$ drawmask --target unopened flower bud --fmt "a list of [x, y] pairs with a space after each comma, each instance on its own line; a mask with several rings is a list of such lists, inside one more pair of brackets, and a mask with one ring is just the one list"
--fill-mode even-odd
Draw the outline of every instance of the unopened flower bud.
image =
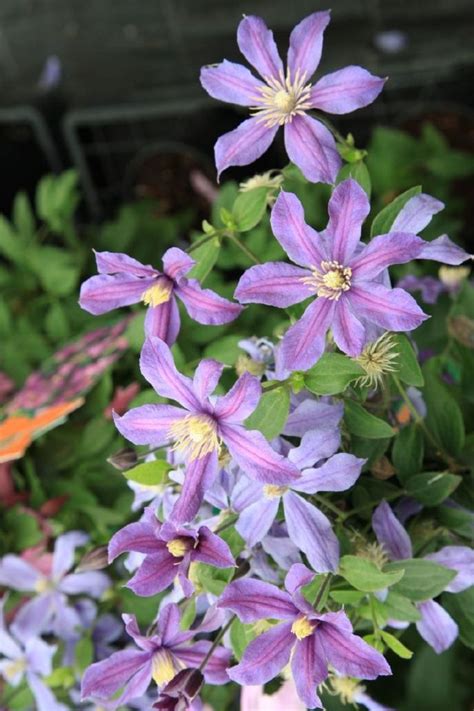
[[83, 572], [102, 569], [108, 565], [108, 545], [104, 545], [87, 552], [83, 557], [75, 569], [75, 573]]
[[113, 467], [121, 471], [127, 470], [133, 467], [137, 464], [138, 460], [136, 452], [131, 448], [125, 447], [109, 457], [107, 460]]
[[157, 701], [153, 707], [162, 711], [186, 711], [198, 694], [204, 682], [204, 677], [202, 672], [198, 669], [192, 669], [188, 668], [179, 672], [162, 690]]

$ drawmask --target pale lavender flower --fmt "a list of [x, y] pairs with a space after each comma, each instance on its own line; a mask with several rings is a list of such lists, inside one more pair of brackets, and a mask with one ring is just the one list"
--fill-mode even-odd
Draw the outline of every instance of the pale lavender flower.
[[[458, 628], [456, 623], [440, 604], [431, 599], [416, 603], [417, 608], [421, 615], [421, 619], [416, 622], [416, 627], [421, 637], [439, 654], [450, 647], [458, 635]], [[407, 532], [395, 515], [387, 502], [382, 501], [374, 512], [372, 519], [372, 527], [379, 543], [391, 560], [403, 560], [412, 558], [413, 552], [410, 538]], [[474, 551], [466, 546], [447, 546], [435, 553], [427, 555], [425, 559], [431, 560], [452, 570], [456, 571], [457, 575], [446, 586], [445, 591], [453, 593], [460, 592], [474, 584]]]
[[77, 637], [77, 628], [82, 627], [80, 616], [74, 608], [68, 604], [68, 596], [82, 594], [100, 598], [110, 584], [108, 576], [98, 570], [78, 573], [68, 573], [74, 563], [74, 554], [76, 547], [84, 545], [88, 540], [88, 535], [78, 531], [72, 531], [58, 537], [55, 543], [51, 572], [48, 576], [42, 573], [18, 556], [9, 554], [0, 559], [0, 583], [13, 589], [37, 593], [18, 612], [15, 619], [16, 629], [27, 630], [32, 634], [38, 634], [43, 631], [52, 631], [59, 637], [65, 639]]
[[329, 676], [328, 665], [343, 675], [367, 679], [373, 679], [381, 675], [391, 674], [390, 667], [382, 655], [352, 632], [352, 625], [343, 611], [322, 614], [315, 611], [302, 595], [300, 588], [313, 580], [314, 574], [303, 565], [297, 564], [291, 568], [285, 579], [286, 592], [272, 585], [257, 580], [247, 579], [238, 580], [227, 585], [217, 605], [232, 610], [245, 623], [253, 623], [262, 619], [281, 620], [283, 621], [257, 637], [247, 647], [240, 663], [228, 670], [229, 677], [242, 685], [264, 684], [272, 679], [291, 661], [291, 668], [299, 697], [310, 708], [322, 707], [315, 688]]
[[446, 286], [437, 278], [430, 276], [424, 276], [418, 277], [414, 275], [406, 275], [397, 282], [397, 287], [411, 292], [418, 291], [421, 293], [421, 297], [424, 302], [428, 304], [435, 304], [438, 300], [439, 296], [447, 290]]
[[366, 245], [360, 241], [362, 224], [370, 211], [370, 204], [366, 194], [356, 181], [348, 178], [336, 187], [329, 201], [329, 224], [320, 234], [304, 222], [303, 206], [295, 195], [285, 192], [280, 194], [272, 211], [271, 221], [273, 233], [296, 266], [281, 262], [272, 262], [252, 267], [242, 275], [234, 295], [243, 303], [259, 303], [284, 308], [316, 296], [302, 316], [285, 334], [278, 353], [282, 368], [290, 370], [306, 370], [314, 364], [324, 351], [326, 332], [331, 328], [335, 342], [342, 351], [353, 357], [360, 355], [365, 344], [371, 339], [373, 326], [390, 331], [410, 331], [420, 325], [427, 317], [410, 294], [400, 289], [390, 289], [382, 283], [388, 266], [407, 262], [419, 255], [425, 243], [416, 235], [401, 231], [378, 236]]
[[[159, 616], [155, 633], [150, 636], [143, 636], [140, 632], [134, 615], [122, 615], [128, 633], [139, 649], [128, 649], [114, 653], [107, 659], [93, 664], [86, 670], [82, 682], [82, 697], [107, 701], [107, 708], [115, 709], [144, 695], [152, 680], [162, 689], [178, 672], [183, 666], [197, 668], [210, 649], [211, 642], [203, 640], [196, 642], [192, 642], [194, 634], [212, 630], [203, 623], [197, 630], [181, 631], [179, 607], [175, 604], [169, 604], [164, 607]], [[204, 676], [207, 683], [214, 684], [225, 684], [228, 680], [225, 669], [231, 659], [231, 652], [218, 646], [213, 652], [204, 669]], [[119, 689], [123, 689], [119, 697], [114, 696]]]
[[256, 408], [261, 395], [261, 387], [258, 379], [245, 372], [225, 396], [211, 397], [221, 375], [224, 365], [209, 359], [202, 360], [196, 370], [193, 380], [180, 374], [176, 369], [170, 349], [158, 338], [146, 339], [141, 355], [140, 365], [142, 373], [160, 396], [176, 400], [181, 406], [163, 405], [145, 405], [131, 410], [122, 417], [115, 417], [116, 426], [124, 437], [136, 444], [146, 444], [158, 447], [170, 444], [185, 456], [187, 466], [181, 494], [172, 511], [171, 518], [176, 525], [192, 520], [199, 509], [205, 493], [213, 484], [218, 473], [218, 457], [223, 443], [227, 446], [231, 456], [244, 472], [257, 480], [277, 484], [285, 484], [299, 476], [298, 468], [272, 449], [261, 433], [245, 429], [243, 422]]
[[95, 252], [99, 274], [88, 279], [82, 284], [79, 303], [83, 309], [95, 315], [99, 315], [120, 307], [142, 302], [149, 306], [145, 320], [145, 331], [148, 336], [157, 336], [172, 346], [180, 330], [180, 317], [176, 297], [182, 301], [190, 317], [200, 323], [208, 325], [220, 325], [234, 320], [241, 311], [241, 306], [231, 302], [208, 289], [203, 289], [197, 280], [185, 277], [195, 264], [194, 260], [180, 249], [174, 247], [167, 250], [163, 256], [163, 273], [122, 253], [104, 252]]
[[127, 551], [142, 553], [145, 557], [132, 579], [126, 585], [140, 596], [154, 595], [166, 589], [177, 577], [185, 596], [189, 597], [194, 592], [194, 586], [188, 578], [189, 569], [191, 562], [201, 562], [220, 568], [234, 567], [235, 562], [228, 545], [205, 526], [201, 526], [197, 529], [178, 527], [169, 522], [163, 524], [159, 522], [152, 507], [148, 507], [139, 522], [129, 524], [115, 533], [109, 543], [109, 562], [113, 561], [120, 554]]
[[6, 683], [15, 688], [25, 679], [34, 697], [38, 711], [68, 711], [68, 707], [58, 702], [52, 692], [42, 679], [52, 673], [52, 660], [57, 648], [46, 643], [35, 635], [34, 630], [22, 630], [13, 625], [14, 636], [5, 626], [3, 611], [4, 599], [0, 603], [0, 675]]
[[261, 18], [254, 16], [245, 16], [238, 26], [237, 41], [241, 52], [249, 63], [257, 70], [263, 80], [257, 79], [245, 66], [224, 60], [221, 64], [203, 67], [201, 71], [201, 84], [213, 98], [251, 108], [253, 116], [245, 121], [236, 129], [220, 137], [215, 146], [215, 157], [218, 174], [230, 166], [242, 166], [253, 162], [269, 148], [280, 126], [284, 127], [285, 146], [290, 160], [298, 166], [307, 179], [313, 182], [334, 183], [341, 162], [333, 136], [323, 123], [307, 114], [312, 108], [335, 114], [345, 114], [372, 103], [381, 91], [385, 80], [375, 76], [359, 66], [350, 66], [327, 75], [312, 85], [310, 81], [319, 64], [322, 51], [323, 33], [330, 20], [329, 11], [314, 13], [302, 20], [293, 30], [290, 37], [286, 74], [272, 33]]

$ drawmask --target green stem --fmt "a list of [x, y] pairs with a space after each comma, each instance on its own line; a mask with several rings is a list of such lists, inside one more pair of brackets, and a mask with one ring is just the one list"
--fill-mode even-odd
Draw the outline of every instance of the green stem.
[[186, 251], [188, 254], [194, 251], [209, 241], [219, 235], [216, 231], [211, 234], [207, 234], [202, 238], [198, 240], [189, 247], [188, 247]]
[[237, 616], [233, 615], [226, 624], [221, 629], [214, 640], [208, 652], [202, 661], [198, 669], [201, 671], [204, 669], [212, 654], [227, 631], [235, 620]]
[[316, 611], [320, 611], [319, 608], [324, 598], [325, 593], [327, 588], [330, 583], [333, 575], [329, 572], [324, 580], [318, 593], [315, 601], [313, 606]]
[[234, 234], [230, 232], [227, 232], [223, 235], [230, 239], [247, 257], [257, 265], [262, 264], [258, 258], [239, 238]]
[[[340, 519], [344, 522], [350, 517], [364, 511], [372, 509], [378, 502], [370, 502], [370, 503], [359, 506], [349, 512], [341, 512]], [[385, 496], [384, 498], [386, 501], [390, 501], [394, 500], [407, 493], [405, 490], [401, 490]]]
[[332, 133], [336, 140], [344, 145], [348, 144], [346, 140], [342, 135], [330, 121], [326, 117], [326, 116], [317, 111], [313, 111], [312, 113], [317, 119], [319, 121], [325, 125], [328, 130]]
[[315, 501], [326, 507], [326, 508], [334, 513], [338, 518], [343, 520], [346, 515], [343, 511], [329, 501], [323, 496], [315, 493], [312, 497]]
[[229, 519], [224, 522], [214, 530], [214, 533], [217, 534], [230, 527], [236, 522], [238, 518], [238, 514], [233, 514]]
[[377, 620], [376, 612], [374, 604], [374, 599], [372, 595], [369, 596], [369, 601], [372, 620], [373, 627], [375, 636], [380, 639], [380, 633], [379, 626]]

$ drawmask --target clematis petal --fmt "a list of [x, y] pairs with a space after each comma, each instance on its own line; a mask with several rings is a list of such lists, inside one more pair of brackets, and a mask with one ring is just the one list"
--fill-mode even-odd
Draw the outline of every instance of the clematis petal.
[[268, 262], [264, 264], [254, 266], [245, 271], [238, 283], [234, 296], [242, 303], [257, 303], [284, 308], [303, 301], [314, 294], [314, 290], [305, 284], [304, 279], [311, 276], [311, 271], [281, 262]]
[[244, 121], [235, 129], [226, 133], [218, 139], [215, 145], [215, 161], [219, 176], [227, 167], [248, 165], [258, 159], [270, 146], [278, 130], [278, 125], [269, 127], [262, 121], [257, 118], [251, 118]]
[[290, 568], [285, 578], [285, 589], [292, 595], [305, 585], [311, 582], [315, 575], [314, 571], [312, 571], [304, 565], [300, 563], [295, 563]]
[[242, 685], [250, 685], [263, 684], [272, 679], [286, 666], [290, 659], [292, 649], [295, 643], [295, 637], [291, 630], [291, 623], [284, 623], [276, 626], [260, 635], [248, 645], [239, 664], [227, 670], [228, 676], [233, 680]]
[[352, 634], [338, 624], [324, 623], [318, 626], [317, 635], [327, 662], [332, 665], [339, 674], [364, 679], [374, 679], [380, 676], [391, 675], [391, 670], [383, 655], [356, 635]]
[[378, 283], [372, 281], [368, 282], [359, 282], [350, 289], [349, 297], [352, 309], [360, 317], [388, 331], [410, 331], [416, 328], [428, 317], [420, 308], [415, 300], [408, 293], [401, 289], [390, 289]]
[[157, 633], [162, 639], [162, 644], [164, 645], [171, 646], [172, 640], [181, 633], [180, 626], [180, 614], [178, 605], [174, 603], [168, 603], [161, 609], [157, 623]]
[[357, 280], [370, 280], [375, 278], [385, 269], [394, 264], [402, 264], [418, 258], [425, 242], [414, 234], [404, 233], [399, 231], [381, 235], [372, 239], [351, 262], [353, 284]]
[[189, 462], [186, 467], [185, 477], [181, 493], [172, 510], [170, 515], [170, 519], [173, 523], [178, 524], [191, 521], [196, 514], [203, 500], [206, 490], [211, 487], [217, 476], [218, 470], [218, 464], [217, 451], [213, 451], [202, 457]]
[[94, 315], [99, 315], [120, 307], [126, 306], [140, 302], [144, 293], [156, 282], [156, 277], [149, 277], [143, 278], [121, 273], [113, 275], [100, 274], [89, 278], [81, 285], [79, 304], [85, 310]]
[[466, 546], [446, 546], [436, 552], [424, 557], [448, 568], [455, 570], [457, 573], [456, 577], [451, 581], [445, 589], [446, 592], [455, 593], [461, 592], [474, 584], [474, 550]]
[[252, 504], [258, 501], [262, 498], [262, 484], [252, 480], [241, 474], [238, 478], [231, 495], [231, 505], [233, 510], [239, 513]]
[[305, 267], [319, 264], [327, 258], [325, 247], [323, 240], [319, 233], [305, 223], [303, 206], [297, 196], [292, 193], [281, 191], [271, 212], [271, 225], [273, 233], [292, 261], [301, 266]]
[[37, 711], [68, 711], [69, 707], [57, 701], [57, 700], [50, 688], [35, 674], [28, 672], [27, 675], [27, 681], [31, 691], [35, 699]]
[[165, 252], [162, 259], [164, 273], [172, 280], [179, 283], [179, 280], [192, 269], [195, 264], [195, 260], [190, 257], [187, 253], [180, 249], [175, 247], [171, 247]]
[[249, 506], [241, 512], [235, 527], [250, 548], [251, 548], [261, 541], [268, 532], [275, 519], [278, 510], [279, 502], [279, 497], [268, 499], [262, 496], [262, 499]]
[[146, 312], [144, 327], [145, 327], [145, 333], [147, 337], [156, 337], [164, 341], [168, 346], [172, 346], [175, 342], [180, 329], [180, 315], [176, 300], [172, 294], [169, 300], [155, 307], [149, 307]]
[[197, 280], [193, 279], [187, 279], [181, 281], [180, 285], [175, 288], [175, 292], [184, 304], [188, 313], [192, 319], [202, 324], [209, 325], [221, 325], [234, 320], [242, 312], [242, 306], [232, 302], [222, 297], [210, 289], [203, 289]]
[[327, 665], [322, 657], [321, 651], [317, 634], [313, 634], [296, 642], [295, 650], [291, 662], [292, 675], [297, 689], [298, 695], [309, 709], [319, 708], [323, 708], [321, 701], [318, 696], [317, 691], [317, 687], [328, 677], [328, 670]]
[[31, 565], [18, 556], [10, 554], [6, 554], [0, 561], [0, 585], [22, 591], [27, 591], [34, 590], [36, 584], [43, 576]]
[[293, 412], [291, 412], [283, 430], [283, 434], [291, 436], [301, 437], [308, 431], [312, 430], [327, 429], [332, 430], [338, 426], [344, 414], [344, 408], [343, 403], [338, 403], [330, 404], [307, 398], [297, 405]]
[[85, 545], [89, 540], [89, 536], [85, 533], [81, 531], [70, 531], [62, 535], [57, 538], [55, 544], [52, 565], [52, 574], [54, 578], [58, 578], [71, 569], [74, 563], [74, 557], [76, 548]]
[[24, 641], [31, 637], [37, 636], [46, 630], [49, 630], [52, 618], [57, 611], [57, 598], [54, 593], [44, 593], [30, 599], [22, 606], [16, 615], [11, 627], [12, 631], [17, 639]]
[[421, 620], [416, 622], [416, 627], [420, 635], [433, 649], [438, 654], [440, 654], [452, 645], [458, 635], [458, 626], [448, 613], [436, 602], [432, 600], [428, 600], [418, 604], [417, 607], [422, 616]]
[[129, 580], [126, 586], [132, 590], [137, 595], [146, 597], [154, 595], [166, 589], [174, 580], [178, 572], [176, 562], [176, 558], [169, 553], [165, 546], [163, 550], [147, 556], [141, 564], [134, 576]]
[[414, 196], [407, 201], [396, 217], [390, 229], [391, 232], [408, 232], [417, 234], [423, 230], [431, 221], [432, 217], [444, 208], [444, 204], [440, 201], [427, 194], [420, 193]]
[[430, 242], [426, 242], [418, 256], [419, 259], [427, 259], [452, 265], [458, 265], [469, 259], [474, 258], [461, 248], [451, 241], [447, 235], [443, 235]]
[[58, 588], [67, 595], [87, 594], [91, 597], [99, 599], [107, 589], [111, 587], [111, 582], [108, 576], [104, 573], [100, 571], [87, 571], [79, 573], [71, 574], [64, 577]]
[[284, 495], [283, 500], [286, 521], [290, 538], [307, 557], [311, 565], [317, 573], [333, 572], [337, 569], [339, 558], [339, 543], [332, 529], [331, 523], [318, 509], [295, 493], [289, 491]]
[[357, 458], [353, 455], [345, 453], [338, 453], [331, 457], [321, 467], [306, 469], [304, 470], [300, 479], [292, 485], [293, 489], [300, 492], [312, 494], [321, 491], [327, 491], [331, 492], [344, 491], [352, 487], [359, 477], [361, 472], [362, 467], [366, 460]]
[[283, 64], [281, 59], [272, 33], [267, 27], [263, 19], [259, 17], [250, 15], [252, 16], [244, 16], [243, 20], [239, 23], [237, 34], [237, 40], [240, 51], [247, 60], [259, 73], [264, 78], [273, 78], [278, 79], [283, 71]]
[[121, 273], [131, 275], [138, 277], [150, 277], [159, 276], [161, 273], [149, 265], [144, 265], [140, 262], [124, 253], [108, 252], [109, 251], [99, 252], [93, 250], [96, 258], [97, 267], [99, 274], [116, 274]]
[[310, 100], [311, 108], [316, 108], [332, 114], [346, 114], [370, 104], [375, 100], [382, 90], [386, 80], [371, 74], [362, 67], [351, 65], [322, 77], [311, 89]]
[[281, 485], [287, 484], [298, 478], [300, 474], [296, 466], [272, 449], [268, 442], [260, 432], [253, 430], [248, 430], [238, 425], [225, 424], [220, 426], [221, 436], [227, 446], [232, 457], [242, 470], [249, 476], [265, 483]]
[[325, 298], [319, 297], [309, 305], [301, 318], [292, 326], [288, 329], [283, 338], [280, 349], [281, 366], [285, 369], [292, 370], [307, 370], [313, 365], [323, 353], [326, 342], [326, 334], [331, 324], [334, 312], [335, 302]]
[[300, 76], [304, 75], [309, 80], [316, 70], [319, 64], [322, 52], [323, 38], [324, 31], [330, 21], [330, 11], [314, 12], [297, 24], [292, 31], [290, 37], [288, 56], [288, 67], [292, 80], [298, 71]]
[[332, 332], [334, 340], [339, 349], [351, 357], [355, 357], [361, 354], [367, 339], [366, 329], [352, 311], [349, 300], [343, 293], [337, 302], [334, 311], [334, 318], [332, 324]]
[[115, 425], [121, 434], [127, 439], [135, 444], [148, 444], [157, 447], [164, 445], [170, 441], [169, 430], [172, 425], [187, 415], [187, 412], [181, 408], [169, 405], [160, 405], [144, 405], [130, 410], [122, 416], [114, 414], [114, 421]]
[[[151, 652], [129, 649], [113, 653], [108, 659], [93, 664], [86, 669], [82, 679], [82, 699], [91, 698], [108, 699], [119, 689], [128, 683], [135, 673], [148, 666], [151, 661]], [[150, 668], [150, 681], [151, 679], [151, 666]]]
[[201, 526], [198, 531], [199, 538], [196, 548], [192, 551], [191, 556], [192, 560], [199, 561], [217, 567], [222, 568], [235, 567], [235, 561], [230, 549], [226, 542], [222, 538], [211, 532], [209, 528], [205, 526]]
[[402, 560], [411, 558], [413, 554], [411, 542], [409, 535], [401, 523], [397, 519], [390, 506], [386, 501], [382, 501], [375, 510], [372, 517], [372, 527], [379, 543], [382, 545], [392, 560]]
[[240, 423], [250, 415], [256, 408], [261, 396], [261, 385], [257, 378], [246, 371], [239, 378], [226, 395], [218, 397], [215, 406], [215, 416], [220, 420], [224, 420], [229, 423]]
[[342, 265], [347, 266], [359, 243], [361, 235], [362, 225], [370, 211], [370, 205], [367, 195], [358, 182], [350, 178], [340, 183], [334, 190], [328, 204], [329, 220], [326, 232], [331, 241], [331, 259], [336, 261]]
[[[203, 672], [206, 682], [210, 684], [221, 685], [228, 683], [227, 669], [230, 663], [232, 656], [231, 651], [219, 645], [213, 652], [206, 665]], [[188, 667], [197, 668], [206, 656], [211, 648], [211, 642], [205, 640], [201, 640], [189, 646], [181, 646], [173, 648], [173, 655]]]
[[164, 548], [165, 544], [157, 538], [157, 531], [154, 527], [147, 523], [139, 521], [127, 525], [115, 533], [110, 540], [108, 546], [108, 559], [110, 563], [122, 553], [131, 551], [151, 555]]
[[200, 410], [200, 405], [198, 399], [194, 393], [191, 379], [180, 374], [177, 370], [169, 347], [162, 341], [157, 338], [148, 338], [143, 347], [140, 359], [140, 368], [143, 375], [160, 396], [175, 400], [188, 410]]
[[130, 701], [142, 698], [147, 690], [152, 678], [153, 664], [151, 658], [148, 663], [144, 665], [142, 669], [138, 670], [129, 681], [118, 698], [114, 698], [113, 701], [109, 701], [107, 708], [111, 711], [118, 708], [123, 708], [125, 704]]
[[224, 364], [212, 359], [202, 359], [196, 369], [193, 379], [193, 386], [195, 394], [203, 405], [206, 403], [209, 397], [214, 391], [220, 379], [224, 368]]
[[335, 139], [327, 128], [320, 122], [306, 115], [296, 115], [291, 122], [286, 124], [284, 130], [284, 140], [287, 153], [291, 161], [296, 164], [306, 178], [311, 182], [334, 183], [342, 162], [336, 147]]
[[[288, 455], [288, 459], [294, 463], [300, 469], [305, 469], [312, 466], [320, 460], [328, 458], [336, 452], [340, 445], [341, 438], [339, 429], [335, 428], [332, 430], [316, 430], [308, 431], [304, 434], [298, 447], [291, 449]], [[295, 484], [301, 483], [302, 477]]]
[[283, 620], [291, 620], [298, 614], [298, 610], [293, 603], [289, 594], [270, 584], [259, 580], [251, 579], [239, 579], [229, 584], [221, 595], [217, 604], [219, 608], [230, 609], [245, 623], [255, 622], [261, 619], [269, 618]]
[[219, 64], [202, 67], [200, 75], [200, 82], [209, 95], [216, 99], [233, 104], [244, 106], [252, 106], [256, 104], [262, 90], [265, 86], [261, 81], [254, 77], [248, 69], [242, 65], [225, 60]]

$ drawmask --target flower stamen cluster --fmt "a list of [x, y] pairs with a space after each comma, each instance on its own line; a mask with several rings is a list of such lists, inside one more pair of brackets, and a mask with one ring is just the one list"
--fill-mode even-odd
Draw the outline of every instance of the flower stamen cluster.
[[269, 76], [263, 77], [267, 85], [260, 88], [260, 96], [255, 97], [256, 105], [251, 107], [252, 114], [256, 116], [258, 121], [263, 122], [266, 127], [282, 126], [291, 122], [295, 116], [304, 114], [311, 106], [310, 98], [311, 90], [311, 84], [306, 82], [307, 74], [297, 69], [292, 79], [290, 69], [287, 69], [286, 76], [280, 71], [278, 78]]
[[197, 415], [188, 415], [182, 419], [173, 423], [169, 430], [170, 439], [174, 441], [172, 450], [179, 452], [185, 456], [191, 461], [201, 458], [212, 452], [220, 449], [220, 441], [217, 432], [216, 422], [208, 415], [201, 414]]
[[339, 300], [342, 293], [348, 291], [351, 286], [352, 269], [349, 267], [345, 267], [336, 261], [324, 261], [320, 263], [320, 268], [312, 267], [312, 276], [308, 277], [303, 277], [301, 281], [315, 291], [318, 296], [326, 298], [330, 300]]

